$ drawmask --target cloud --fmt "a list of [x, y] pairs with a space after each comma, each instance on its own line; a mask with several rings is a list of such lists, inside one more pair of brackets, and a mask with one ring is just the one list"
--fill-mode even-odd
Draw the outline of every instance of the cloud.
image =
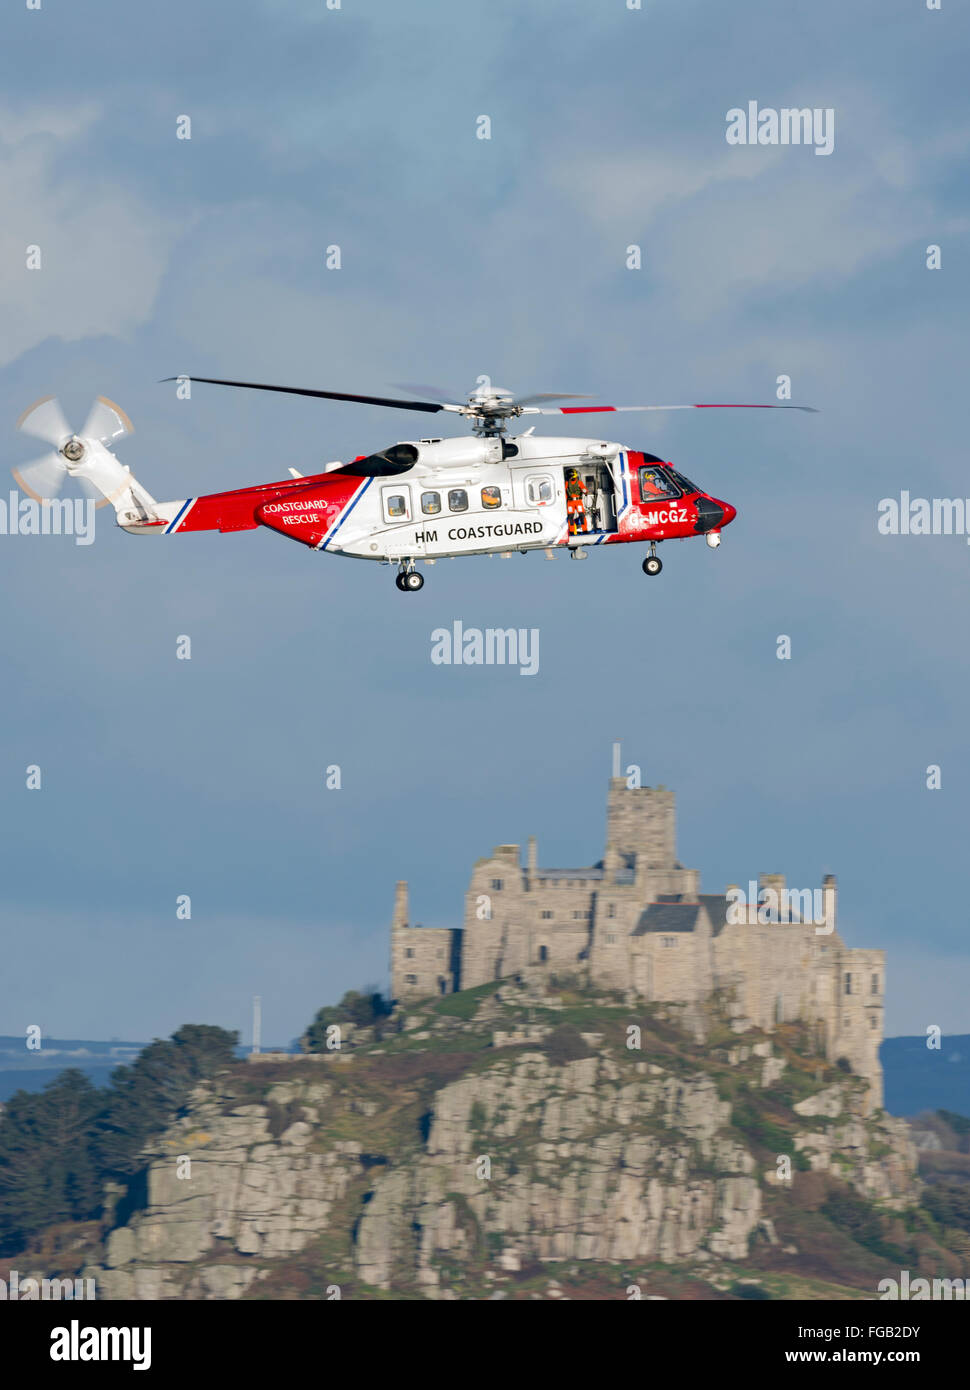
[[[79, 107], [45, 107], [0, 113], [0, 180], [4, 186], [5, 214], [0, 233], [0, 365], [5, 365], [52, 336], [69, 342], [100, 334], [128, 335], [151, 314], [160, 279], [179, 228], [173, 219], [127, 190], [120, 178], [91, 167], [89, 155], [80, 165], [81, 143], [100, 117], [99, 108], [90, 103]], [[27, 269], [27, 247], [40, 248], [40, 269]]]

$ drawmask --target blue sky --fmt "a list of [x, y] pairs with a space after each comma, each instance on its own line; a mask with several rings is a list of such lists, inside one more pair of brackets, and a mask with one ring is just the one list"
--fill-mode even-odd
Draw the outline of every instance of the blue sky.
[[[423, 433], [420, 417], [354, 406], [199, 388], [183, 403], [158, 378], [184, 372], [374, 393], [413, 379], [467, 391], [481, 372], [516, 390], [594, 392], [605, 402], [773, 399], [778, 374], [821, 412], [619, 417], [622, 442], [659, 453], [740, 511], [721, 548], [665, 546], [663, 577], [645, 580], [633, 546], [578, 563], [534, 557], [439, 563], [419, 596], [399, 596], [386, 569], [312, 554], [265, 532], [141, 541], [99, 518], [97, 542], [0, 535], [6, 664], [0, 750], [3, 844], [0, 1033], [149, 1037], [193, 1019], [247, 1029], [251, 994], [262, 994], [265, 1038], [288, 1039], [342, 989], [384, 979], [394, 880], [409, 877], [416, 921], [457, 924], [470, 863], [497, 843], [537, 836], [545, 863], [586, 863], [600, 857], [611, 744], [679, 795], [679, 849], [709, 892], [770, 870], [805, 888], [836, 872], [846, 940], [889, 951], [888, 1032], [967, 1031], [970, 972], [963, 865], [967, 816], [967, 545], [964, 537], [880, 537], [875, 506], [886, 495], [966, 496], [968, 20], [950, 0], [938, 14], [915, 0], [736, 5], [498, 0], [486, 7], [362, 0], [145, 5], [44, 0], [40, 12], [8, 7], [1, 21], [0, 409], [8, 467], [38, 452], [12, 426], [27, 403], [54, 391], [77, 424], [97, 392], [122, 403], [137, 431], [117, 452], [156, 497], [175, 498], [266, 480]], [[432, 665], [430, 632], [459, 618], [465, 625], [539, 628], [541, 673]], [[727, 146], [725, 113], [746, 103], [835, 109], [835, 151]], [[43, 270], [24, 270], [25, 247], [42, 247]], [[27, 765], [42, 766], [43, 790], [25, 790]], [[775, 659], [777, 635], [792, 636], [792, 661]], [[179, 634], [192, 636], [192, 661], [174, 659]], [[325, 768], [341, 765], [343, 789], [326, 791]], [[924, 268], [928, 244], [942, 246], [942, 270]], [[925, 789], [928, 764], [942, 766], [942, 790]], [[188, 893], [192, 920], [176, 920], [176, 897]], [[192, 140], [176, 140], [178, 116], [192, 117]], [[642, 246], [642, 270], [624, 266], [632, 243]], [[341, 246], [342, 269], [325, 269], [331, 244]]]

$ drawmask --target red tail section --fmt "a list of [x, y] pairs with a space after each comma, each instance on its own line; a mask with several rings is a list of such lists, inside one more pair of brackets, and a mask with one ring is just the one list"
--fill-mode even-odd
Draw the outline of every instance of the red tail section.
[[[227, 532], [251, 529], [263, 524], [311, 544], [318, 544], [363, 480], [332, 473], [265, 484], [187, 499], [167, 528], [167, 533], [212, 530]], [[317, 533], [314, 541], [310, 535], [310, 529]]]

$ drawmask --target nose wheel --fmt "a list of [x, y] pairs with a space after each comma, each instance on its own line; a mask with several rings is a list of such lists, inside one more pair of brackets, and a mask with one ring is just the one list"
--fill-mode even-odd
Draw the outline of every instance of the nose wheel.
[[661, 571], [663, 566], [661, 561], [656, 554], [656, 544], [651, 542], [651, 547], [650, 554], [646, 557], [642, 563], [642, 568], [645, 574], [649, 576], [657, 576]]

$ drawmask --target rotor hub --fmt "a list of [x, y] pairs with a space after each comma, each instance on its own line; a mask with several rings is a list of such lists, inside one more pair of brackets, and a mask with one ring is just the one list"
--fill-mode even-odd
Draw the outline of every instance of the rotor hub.
[[78, 463], [83, 458], [85, 450], [83, 442], [78, 437], [74, 436], [66, 442], [62, 449], [63, 456], [71, 463]]
[[507, 427], [507, 421], [520, 415], [522, 410], [511, 391], [493, 387], [488, 389], [474, 392], [468, 397], [466, 405], [461, 413], [470, 421], [473, 432], [480, 437], [495, 437], [504, 434]]

